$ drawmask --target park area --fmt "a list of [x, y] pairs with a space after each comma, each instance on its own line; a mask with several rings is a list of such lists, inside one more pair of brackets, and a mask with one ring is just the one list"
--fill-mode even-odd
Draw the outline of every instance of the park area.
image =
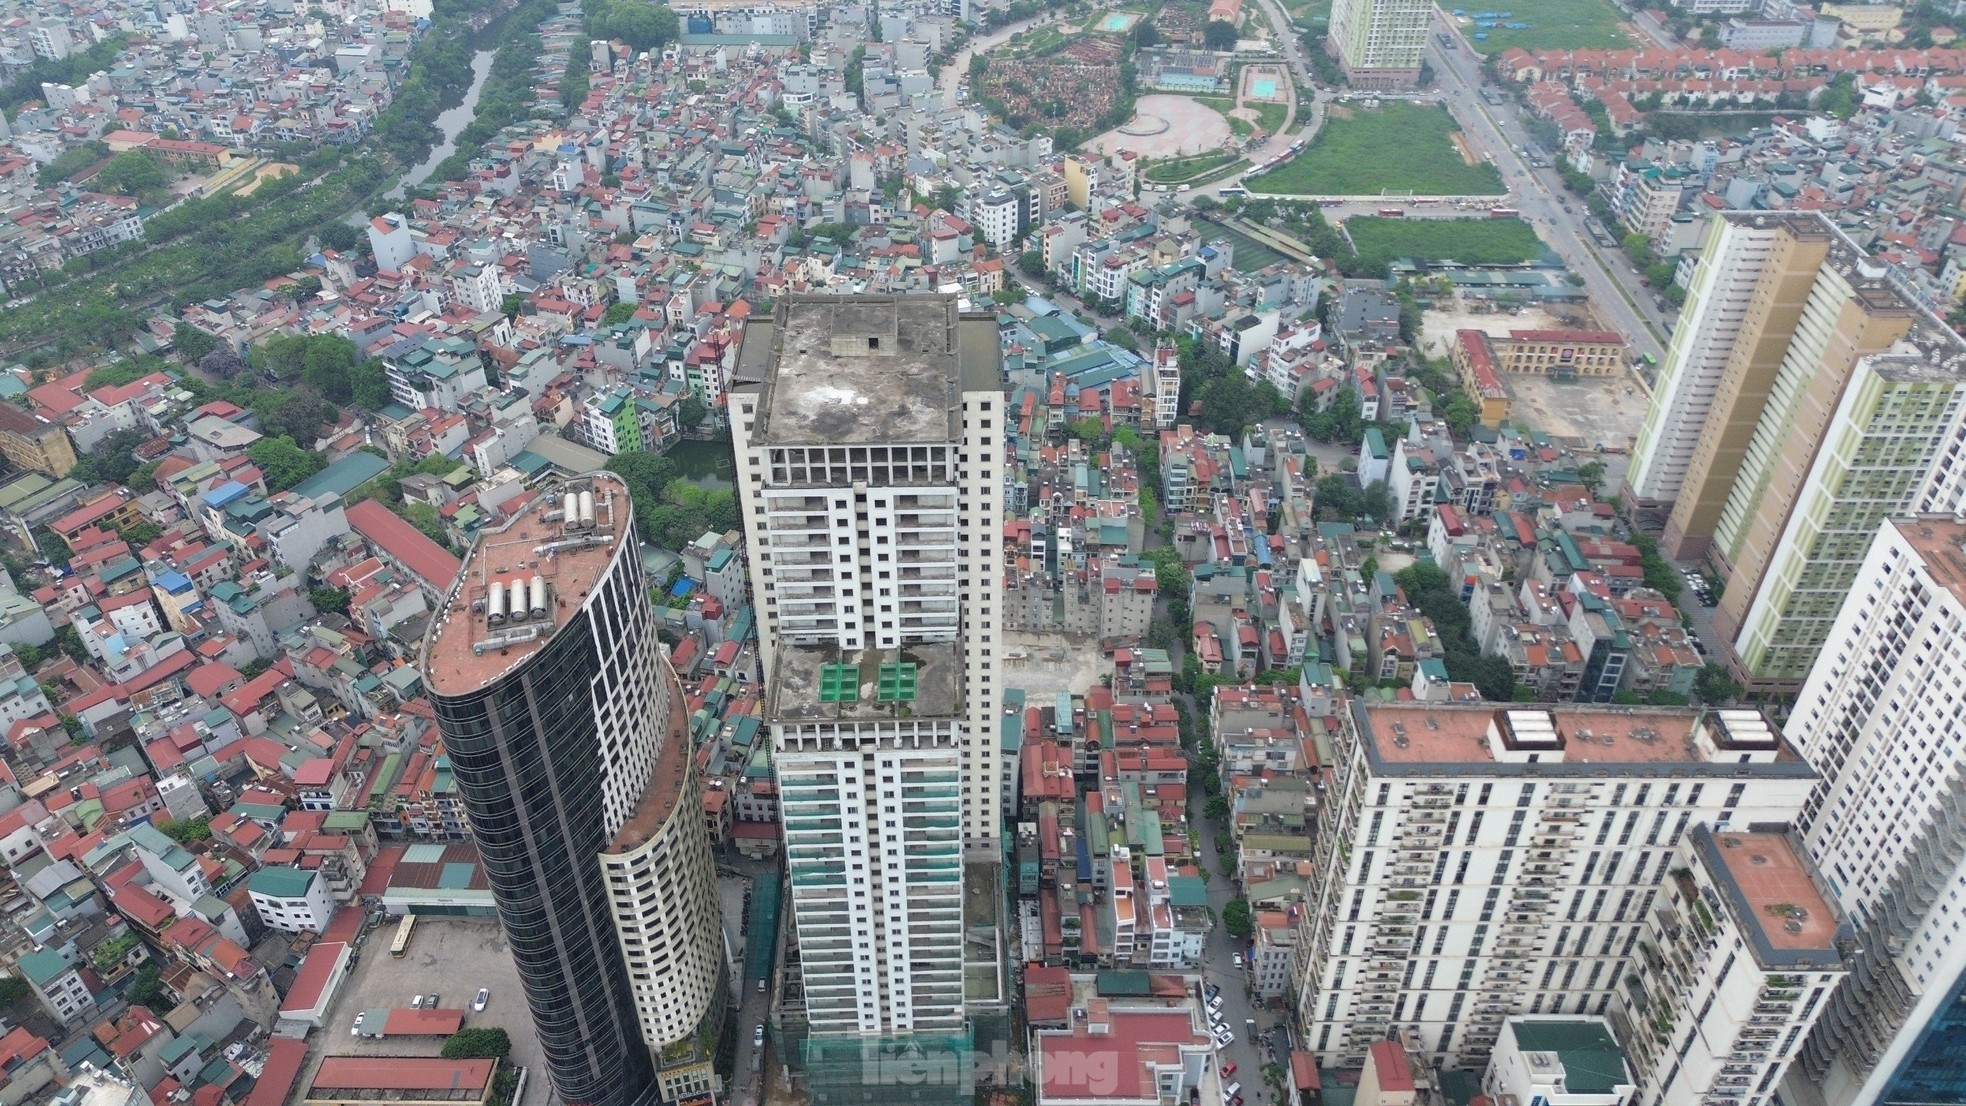
[[1305, 151], [1276, 169], [1246, 181], [1252, 191], [1259, 194], [1360, 196], [1390, 195], [1498, 195], [1504, 191], [1498, 172], [1486, 162], [1470, 159], [1455, 138], [1458, 128], [1445, 106], [1386, 100], [1375, 107], [1333, 104], [1327, 121]]
[[[1607, 0], [1506, 0], [1491, 9], [1465, 8], [1454, 20], [1476, 52], [1491, 56], [1515, 46], [1531, 51], [1567, 48], [1616, 48], [1632, 46], [1633, 38], [1625, 33], [1622, 14]], [[1484, 14], [1501, 15], [1500, 19], [1476, 19]], [[1497, 24], [1490, 27], [1477, 26], [1477, 22]], [[1505, 24], [1526, 24], [1513, 30]]]
[[1202, 176], [1211, 174], [1241, 159], [1236, 153], [1218, 151], [1151, 164], [1144, 173], [1145, 180], [1153, 183], [1172, 184], [1190, 181]]
[[1346, 221], [1345, 230], [1362, 262], [1386, 262], [1403, 258], [1433, 261], [1451, 260], [1469, 265], [1508, 265], [1551, 258], [1551, 252], [1538, 238], [1533, 228], [1519, 219], [1414, 219], [1361, 216]]

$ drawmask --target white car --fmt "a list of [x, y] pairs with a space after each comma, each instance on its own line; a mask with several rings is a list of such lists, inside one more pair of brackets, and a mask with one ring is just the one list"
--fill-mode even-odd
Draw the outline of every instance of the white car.
[[477, 1012], [481, 1012], [485, 1010], [489, 997], [489, 990], [481, 988], [477, 993], [473, 1002], [473, 1010]]
[[1225, 1047], [1233, 1044], [1235, 1039], [1233, 1032], [1225, 1027], [1216, 1031], [1215, 1038], [1219, 1043]]
[[358, 1012], [354, 1019], [351, 1031], [351, 1036], [360, 1036], [363, 1025], [365, 1020], [366, 1012]]
[[420, 994], [414, 996], [412, 1006], [413, 1010], [422, 1008], [425, 1002], [425, 997]]

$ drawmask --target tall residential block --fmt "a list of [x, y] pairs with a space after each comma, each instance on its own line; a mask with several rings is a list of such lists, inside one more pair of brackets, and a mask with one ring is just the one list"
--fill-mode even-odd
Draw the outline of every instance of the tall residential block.
[[996, 917], [1000, 807], [997, 730], [1001, 695], [1001, 512], [1004, 403], [996, 328], [988, 316], [962, 316], [951, 296], [783, 297], [771, 317], [747, 324], [732, 398], [732, 425], [766, 676], [766, 714], [779, 786], [798, 970], [787, 982], [788, 1007], [819, 1037], [963, 1033], [967, 1000], [1001, 999]]
[[1609, 1015], [1641, 1078], [1632, 1106], [1699, 1106], [1704, 1103], [1770, 1106], [1810, 1027], [1823, 1016], [1829, 998], [1846, 977], [1850, 928], [1791, 827], [1755, 827], [1718, 831], [1696, 824], [1678, 848], [1670, 883], [1658, 893], [1629, 973]]
[[1370, 89], [1414, 88], [1418, 83], [1434, 6], [1429, 0], [1336, 0], [1332, 8], [1326, 50], [1339, 61], [1349, 83], [1355, 88]]
[[1639, 439], [1628, 492], [1637, 519], [1664, 519], [1662, 550], [1671, 558], [1705, 560], [1726, 583], [1714, 621], [1735, 674], [1759, 691], [1792, 694], [1806, 677], [1878, 525], [1889, 515], [1951, 508], [1960, 495], [1962, 437], [1966, 437], [1966, 344], [1819, 213], [1728, 212], [1717, 215]]
[[557, 1095], [573, 1106], [625, 1106], [676, 1101], [713, 1090], [710, 1052], [703, 1047], [723, 1025], [727, 987], [714, 868], [680, 686], [657, 635], [626, 486], [601, 472], [555, 486], [474, 546], [427, 635], [422, 665], [446, 747]]
[[1789, 822], [1801, 807], [1815, 774], [1757, 712], [1595, 707], [1496, 710], [1492, 705], [1353, 705], [1333, 734], [1333, 780], [1318, 805], [1319, 881], [1303, 915], [1298, 1010], [1308, 1046], [1328, 1065], [1353, 1066], [1390, 1033], [1445, 1066], [1480, 1072], [1510, 1015], [1606, 1013], [1634, 965], [1648, 917], [1692, 826]]
[[1881, 527], [1790, 718], [1788, 733], [1823, 776], [1803, 813], [1804, 840], [1858, 930], [1853, 971], [1812, 1033], [1789, 1092], [1791, 1102], [1860, 1106], [1876, 1103], [1966, 1103], [1966, 942], [1959, 929], [1966, 920], [1966, 728], [1962, 728], [1962, 685], [1966, 679], [1966, 523], [1952, 516], [1893, 519]]

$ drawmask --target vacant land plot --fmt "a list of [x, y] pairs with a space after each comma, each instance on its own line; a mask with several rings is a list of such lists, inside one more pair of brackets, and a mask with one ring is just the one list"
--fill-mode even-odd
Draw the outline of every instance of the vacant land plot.
[[1412, 220], [1396, 218], [1354, 217], [1345, 226], [1362, 261], [1386, 261], [1398, 258], [1450, 260], [1477, 265], [1512, 264], [1545, 258], [1551, 253], [1529, 225], [1517, 219]]
[[1489, 163], [1467, 164], [1452, 139], [1457, 127], [1446, 107], [1390, 100], [1375, 108], [1333, 106], [1326, 122], [1308, 148], [1278, 169], [1247, 181], [1253, 192], [1275, 194], [1318, 195], [1375, 195], [1385, 193], [1409, 193], [1421, 195], [1500, 194], [1503, 190], [1499, 174]]
[[[1470, 20], [1457, 20], [1476, 51], [1491, 55], [1512, 47], [1534, 50], [1565, 48], [1610, 48], [1631, 46], [1633, 41], [1623, 30], [1621, 13], [1606, 0], [1509, 0], [1491, 7], [1466, 9], [1471, 16], [1478, 11], [1508, 12], [1508, 18], [1498, 22], [1528, 24], [1519, 30], [1503, 27], [1479, 28]], [[1486, 39], [1476, 40], [1474, 34], [1486, 34]]]

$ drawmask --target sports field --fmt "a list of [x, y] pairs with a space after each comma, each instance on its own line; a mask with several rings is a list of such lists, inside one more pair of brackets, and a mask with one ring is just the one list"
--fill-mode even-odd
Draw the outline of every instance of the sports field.
[[1388, 101], [1373, 109], [1355, 105], [1332, 105], [1329, 118], [1306, 149], [1288, 163], [1246, 182], [1255, 193], [1299, 195], [1374, 195], [1387, 192], [1426, 195], [1496, 195], [1504, 191], [1499, 173], [1486, 162], [1469, 163], [1453, 139], [1457, 126], [1445, 106]]

